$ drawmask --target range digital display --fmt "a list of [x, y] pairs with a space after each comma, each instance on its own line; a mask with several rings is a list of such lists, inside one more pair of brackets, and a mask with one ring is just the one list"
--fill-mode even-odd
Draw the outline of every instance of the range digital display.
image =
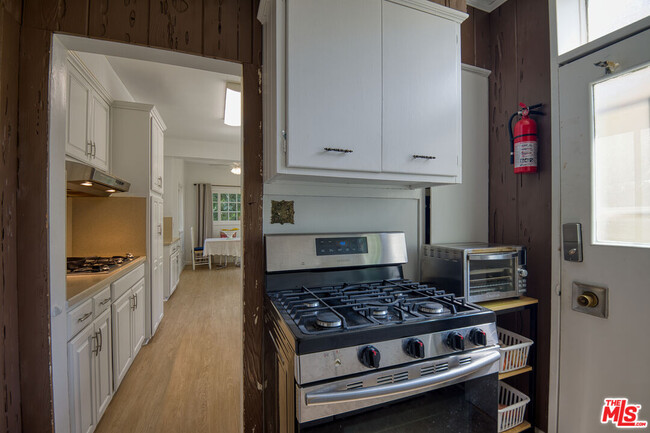
[[367, 237], [345, 237], [343, 238], [316, 238], [316, 252], [317, 256], [332, 255], [363, 254], [367, 254], [368, 250]]

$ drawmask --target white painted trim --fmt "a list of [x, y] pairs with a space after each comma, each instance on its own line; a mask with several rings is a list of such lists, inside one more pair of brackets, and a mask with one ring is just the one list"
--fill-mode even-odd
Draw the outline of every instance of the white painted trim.
[[268, 20], [271, 9], [271, 0], [261, 0], [258, 10], [257, 16], [256, 16], [258, 20], [262, 25], [266, 25], [266, 24]]
[[68, 50], [86, 52], [104, 55], [142, 60], [219, 73], [233, 76], [232, 81], [238, 81], [237, 78], [242, 76], [241, 65], [238, 63], [168, 50], [158, 49], [145, 46], [94, 39], [61, 34], [55, 34]]
[[508, 0], [467, 0], [466, 2], [468, 6], [471, 6], [477, 9], [490, 13], [499, 7]]
[[115, 101], [112, 103], [112, 107], [124, 109], [128, 109], [133, 110], [148, 112], [155, 108], [154, 105], [144, 103], [124, 101]]
[[550, 310], [550, 334], [548, 414], [548, 433], [557, 433], [558, 429], [560, 364], [560, 337], [561, 315], [560, 307], [561, 257], [561, 195], [560, 123], [559, 108], [559, 73], [558, 50], [558, 35], [556, 7], [556, 2], [562, 0], [549, 0], [550, 71], [551, 91], [551, 159], [552, 181], [551, 190], [552, 194], [551, 203], [552, 224], [551, 255], [551, 284], [549, 288], [551, 295]]
[[396, 4], [412, 8], [423, 12], [432, 14], [440, 17], [460, 24], [470, 16], [466, 13], [425, 0], [385, 0]]
[[[558, 56], [558, 65], [561, 66], [567, 64], [610, 45], [639, 33], [650, 28], [650, 16], [647, 17], [615, 31], [593, 41], [584, 44], [563, 54]], [[552, 20], [556, 20], [555, 10], [553, 12]], [[557, 47], [557, 42], [555, 42], [555, 47]]]
[[482, 76], [488, 78], [490, 75], [492, 71], [486, 69], [471, 65], [462, 63], [460, 68], [464, 71], [477, 74], [477, 75]]

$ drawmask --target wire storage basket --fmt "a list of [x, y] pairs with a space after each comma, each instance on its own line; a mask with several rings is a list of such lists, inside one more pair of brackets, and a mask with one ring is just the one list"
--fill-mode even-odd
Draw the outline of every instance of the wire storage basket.
[[523, 424], [526, 407], [530, 400], [528, 396], [509, 385], [499, 381], [499, 398], [498, 421], [498, 432], [502, 432], [512, 428], [522, 423]]
[[498, 327], [497, 328], [501, 356], [501, 360], [499, 372], [502, 373], [511, 371], [525, 367], [527, 363], [530, 346], [533, 344], [533, 341], [509, 330]]

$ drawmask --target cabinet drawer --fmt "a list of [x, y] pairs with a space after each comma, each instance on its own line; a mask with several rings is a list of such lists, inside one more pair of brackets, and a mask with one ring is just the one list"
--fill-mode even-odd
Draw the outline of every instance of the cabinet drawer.
[[95, 317], [99, 316], [103, 312], [109, 308], [112, 300], [110, 286], [108, 286], [99, 293], [93, 297], [93, 308]]
[[73, 337], [88, 325], [93, 322], [93, 299], [89, 299], [78, 307], [68, 313], [67, 321], [68, 339]]
[[144, 270], [144, 265], [142, 265], [137, 268], [118, 280], [111, 284], [112, 295], [112, 299], [117, 299], [124, 293], [128, 290], [141, 279], [144, 278], [145, 273]]

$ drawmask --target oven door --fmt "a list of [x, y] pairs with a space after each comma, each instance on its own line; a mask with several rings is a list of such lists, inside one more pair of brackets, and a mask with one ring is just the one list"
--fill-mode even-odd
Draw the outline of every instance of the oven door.
[[[296, 416], [299, 432], [339, 431], [370, 432], [383, 431], [387, 432], [442, 431], [475, 431], [461, 428], [446, 430], [445, 426], [452, 427], [457, 422], [480, 426], [480, 432], [496, 431], [498, 374], [499, 351], [497, 347], [484, 349], [412, 364], [402, 367], [374, 372], [322, 384], [304, 387], [296, 387]], [[456, 417], [450, 420], [450, 413]], [[440, 425], [440, 430], [432, 427]], [[395, 425], [395, 429], [386, 428]]]
[[465, 285], [465, 291], [466, 299], [470, 302], [479, 302], [496, 299], [515, 297], [519, 296], [518, 289], [518, 266], [519, 254], [517, 251], [505, 252], [500, 251], [492, 253], [471, 253], [467, 255], [467, 263]]

